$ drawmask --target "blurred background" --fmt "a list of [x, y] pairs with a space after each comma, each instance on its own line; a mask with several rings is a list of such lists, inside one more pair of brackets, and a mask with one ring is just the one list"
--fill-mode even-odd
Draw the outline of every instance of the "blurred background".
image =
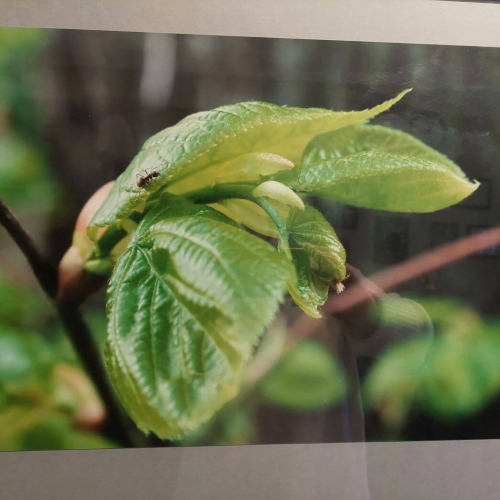
[[[283, 105], [349, 110], [371, 107], [412, 86], [413, 92], [374, 122], [407, 131], [453, 159], [469, 176], [482, 182], [478, 190], [461, 204], [435, 213], [414, 215], [384, 213], [312, 200], [330, 221], [347, 249], [348, 262], [366, 276], [443, 244], [500, 224], [500, 49], [349, 42], [0, 28], [0, 196], [9, 204], [46, 254], [57, 263], [71, 243], [73, 225], [83, 204], [98, 187], [122, 173], [147, 137], [194, 112], [245, 100], [261, 100]], [[402, 285], [371, 311], [377, 342], [352, 344], [349, 322], [333, 318], [273, 369], [253, 384], [202, 428], [177, 445], [398, 440], [477, 439], [500, 438], [500, 247], [495, 247]], [[18, 250], [0, 230], [0, 450], [110, 447], [117, 445], [98, 432], [104, 416], [102, 406], [59, 327], [50, 305], [37, 285]], [[297, 312], [288, 305], [264, 338], [259, 359], [276, 355]], [[103, 292], [84, 306], [98, 343], [102, 344], [105, 331]]]

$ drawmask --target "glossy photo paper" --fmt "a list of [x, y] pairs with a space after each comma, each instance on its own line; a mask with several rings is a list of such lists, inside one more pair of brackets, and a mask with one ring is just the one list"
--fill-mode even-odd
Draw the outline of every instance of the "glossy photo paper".
[[500, 234], [499, 225], [500, 49], [484, 47], [18, 28], [0, 28], [0, 200], [0, 319], [0, 451], [235, 445], [492, 439], [500, 436]]

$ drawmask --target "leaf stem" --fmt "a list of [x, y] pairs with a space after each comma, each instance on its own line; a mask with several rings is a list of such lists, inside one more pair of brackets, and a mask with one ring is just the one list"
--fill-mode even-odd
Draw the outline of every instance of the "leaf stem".
[[254, 201], [256, 200], [252, 193], [258, 183], [224, 183], [222, 184], [217, 184], [182, 194], [185, 197], [196, 203], [206, 203], [204, 204], [216, 203], [225, 199], [244, 199]]
[[279, 213], [271, 203], [267, 199], [263, 197], [255, 198], [255, 201], [269, 216], [272, 220], [276, 226], [278, 230], [281, 235], [285, 234], [287, 230], [286, 222], [283, 219]]
[[78, 355], [89, 376], [94, 384], [105, 406], [108, 417], [106, 427], [106, 434], [118, 443], [124, 446], [133, 446], [135, 441], [131, 436], [131, 427], [125, 420], [125, 416], [118, 403], [107, 378], [100, 354], [93, 341], [91, 333], [78, 307], [73, 303], [57, 300], [57, 293], [58, 279], [57, 270], [39, 251], [31, 238], [5, 203], [0, 198], [0, 223], [6, 230], [18, 247], [26, 257], [31, 268], [40, 285], [48, 297], [52, 300], [74, 349]]

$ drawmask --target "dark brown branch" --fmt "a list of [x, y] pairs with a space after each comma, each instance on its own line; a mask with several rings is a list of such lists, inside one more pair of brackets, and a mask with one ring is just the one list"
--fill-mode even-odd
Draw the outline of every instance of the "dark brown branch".
[[0, 223], [7, 231], [25, 256], [29, 263], [33, 272], [42, 288], [49, 297], [54, 299], [57, 292], [57, 269], [43, 257], [37, 250], [33, 241], [23, 228], [17, 219], [0, 198]]
[[124, 446], [134, 446], [134, 441], [131, 437], [131, 425], [125, 416], [117, 402], [103, 366], [100, 354], [97, 349], [92, 338], [91, 333], [77, 306], [73, 303], [57, 301], [57, 270], [38, 250], [30, 237], [4, 202], [0, 198], [0, 224], [4, 227], [25, 256], [41, 287], [52, 300], [74, 349], [95, 386], [106, 408], [107, 415], [106, 434], [118, 443]]

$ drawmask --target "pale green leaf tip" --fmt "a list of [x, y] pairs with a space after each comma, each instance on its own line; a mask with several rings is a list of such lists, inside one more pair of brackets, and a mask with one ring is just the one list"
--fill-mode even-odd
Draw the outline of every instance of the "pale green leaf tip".
[[406, 95], [414, 89], [412, 88], [408, 88], [399, 93], [393, 100], [394, 101], [393, 104], [397, 103], [399, 101]]
[[474, 179], [470, 180], [465, 177], [461, 180], [463, 180], [464, 186], [464, 190], [463, 194], [461, 198], [458, 202], [463, 200], [470, 196], [471, 195], [478, 189], [481, 184], [480, 182]]

